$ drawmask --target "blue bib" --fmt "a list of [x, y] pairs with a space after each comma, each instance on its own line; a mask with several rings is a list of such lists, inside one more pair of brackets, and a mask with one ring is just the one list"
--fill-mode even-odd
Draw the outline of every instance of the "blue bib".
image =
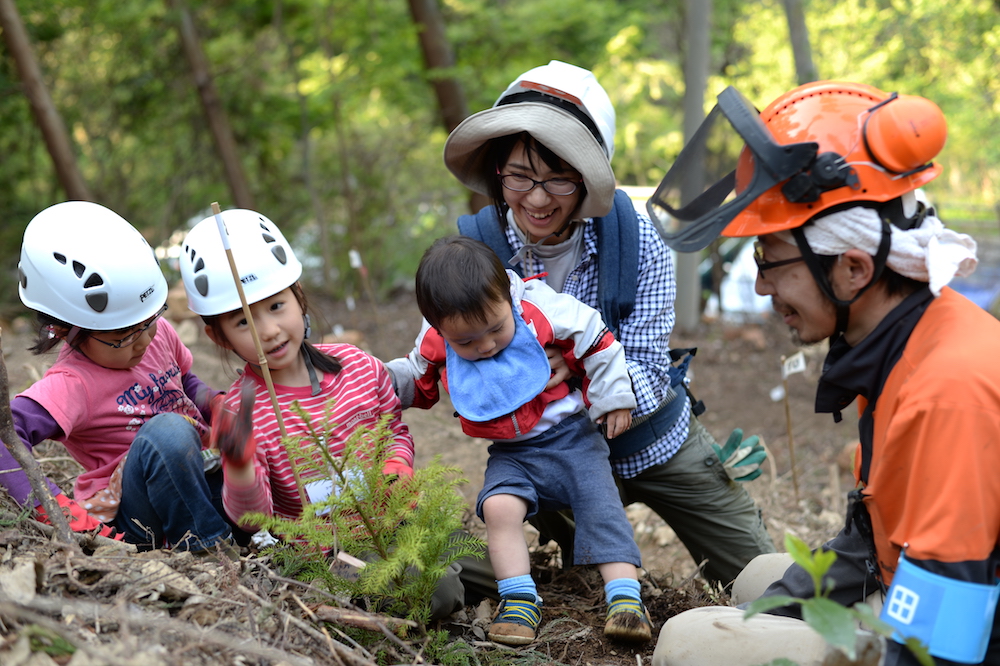
[[475, 422], [486, 422], [513, 412], [539, 395], [544, 389], [551, 375], [551, 370], [546, 353], [521, 316], [514, 313], [515, 333], [511, 342], [504, 350], [492, 357], [474, 361], [462, 359], [446, 341], [446, 363], [449, 393], [455, 409], [462, 417]]

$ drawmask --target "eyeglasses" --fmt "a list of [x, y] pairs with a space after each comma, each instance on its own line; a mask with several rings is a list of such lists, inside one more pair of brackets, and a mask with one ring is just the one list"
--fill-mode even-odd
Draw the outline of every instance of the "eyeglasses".
[[113, 342], [109, 342], [92, 335], [91, 338], [110, 347], [117, 349], [131, 345], [145, 332], [156, 323], [159, 318], [164, 314], [168, 306], [165, 304], [160, 310], [144, 323], [137, 325], [138, 328], [119, 340]]
[[754, 250], [753, 257], [759, 272], [763, 277], [764, 271], [805, 260], [804, 256], [800, 256], [788, 259], [772, 262], [766, 262], [764, 259], [764, 249], [760, 242], [754, 242]]
[[573, 194], [577, 189], [580, 182], [563, 178], [555, 178], [542, 181], [538, 181], [520, 174], [499, 175], [502, 186], [512, 191], [519, 192], [529, 192], [537, 186], [542, 186], [544, 190], [550, 194], [558, 196], [565, 196]]

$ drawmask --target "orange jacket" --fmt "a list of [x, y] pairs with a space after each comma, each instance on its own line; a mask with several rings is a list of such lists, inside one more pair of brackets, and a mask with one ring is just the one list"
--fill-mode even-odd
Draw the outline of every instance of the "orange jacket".
[[987, 560], [1000, 542], [1000, 322], [968, 300], [947, 287], [929, 306], [913, 330], [902, 355], [887, 378], [875, 407], [871, 465], [865, 490], [865, 503], [871, 517], [879, 566], [886, 585], [890, 584], [902, 546], [910, 558], [951, 563]]

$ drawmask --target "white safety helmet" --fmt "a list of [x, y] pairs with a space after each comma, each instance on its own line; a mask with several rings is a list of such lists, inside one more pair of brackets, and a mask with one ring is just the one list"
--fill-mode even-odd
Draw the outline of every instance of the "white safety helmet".
[[[248, 304], [252, 304], [274, 295], [295, 283], [301, 276], [302, 266], [280, 230], [270, 219], [254, 211], [242, 209], [231, 209], [220, 214], [225, 226], [233, 256]], [[215, 215], [204, 219], [194, 226], [183, 241], [180, 267], [190, 309], [197, 314], [205, 316], [221, 315], [242, 308], [241, 303]]]
[[490, 139], [526, 132], [581, 173], [588, 192], [579, 209], [579, 217], [599, 217], [609, 213], [614, 199], [615, 181], [610, 161], [613, 156], [616, 117], [612, 102], [591, 71], [553, 59], [546, 65], [534, 68], [517, 77], [500, 96], [493, 107], [466, 118], [450, 135], [445, 145], [444, 158], [446, 166], [464, 185], [479, 193], [488, 194], [487, 175], [481, 164], [483, 156], [482, 146]]
[[139, 232], [118, 214], [98, 204], [82, 201], [70, 201], [54, 205], [38, 213], [25, 229], [18, 268], [19, 276], [18, 294], [25, 306], [82, 329], [98, 331], [112, 331], [134, 326], [157, 314], [166, 301], [168, 288], [152, 248]]

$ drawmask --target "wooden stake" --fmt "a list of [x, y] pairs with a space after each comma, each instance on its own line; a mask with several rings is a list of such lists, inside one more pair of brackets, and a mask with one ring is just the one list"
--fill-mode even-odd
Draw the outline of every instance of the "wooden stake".
[[[211, 206], [228, 260], [244, 314], [248, 324], [258, 357], [258, 362], [262, 376], [265, 382], [276, 418], [282, 440], [287, 437], [284, 421], [270, 374], [268, 365], [244, 290], [231, 248], [228, 234], [221, 213], [221, 209], [218, 202], [212, 202]], [[309, 503], [296, 466], [293, 461], [290, 461], [293, 474], [303, 508]]]
[[[789, 449], [791, 470], [796, 502], [799, 502], [799, 487], [796, 468], [795, 450], [790, 412], [790, 403], [788, 395], [788, 381], [783, 370], [782, 375], [784, 398], [784, 403]], [[786, 358], [783, 354], [781, 361], [783, 366]]]

